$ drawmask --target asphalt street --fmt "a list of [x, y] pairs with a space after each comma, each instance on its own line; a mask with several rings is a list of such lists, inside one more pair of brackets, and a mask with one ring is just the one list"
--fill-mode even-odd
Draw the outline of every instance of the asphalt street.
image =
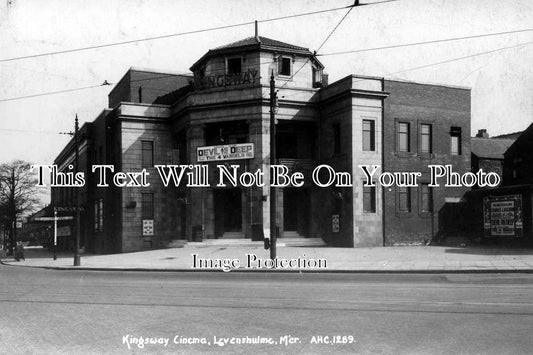
[[[306, 353], [395, 354], [530, 354], [533, 350], [533, 276], [528, 274], [362, 274], [157, 272], [132, 272], [49, 270], [0, 265], [0, 354], [126, 354], [181, 353], [188, 354], [214, 352], [250, 354]], [[189, 342], [203, 342], [207, 344], [185, 344]]]

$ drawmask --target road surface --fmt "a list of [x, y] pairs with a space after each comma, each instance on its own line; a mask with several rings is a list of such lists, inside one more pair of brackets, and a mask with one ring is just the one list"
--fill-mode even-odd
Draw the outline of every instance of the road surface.
[[366, 274], [147, 272], [49, 270], [0, 265], [0, 354], [137, 354], [180, 353], [187, 354], [215, 352], [245, 354], [315, 353], [326, 354], [531, 354], [533, 350], [533, 274], [448, 274], [444, 275], [382, 274]]

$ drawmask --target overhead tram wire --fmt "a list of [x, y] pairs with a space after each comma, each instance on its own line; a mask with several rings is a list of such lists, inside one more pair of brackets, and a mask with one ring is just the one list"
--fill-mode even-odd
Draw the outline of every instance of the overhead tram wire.
[[[25, 59], [56, 55], [96, 49], [123, 45], [169, 38], [207, 32], [244, 26], [253, 25], [256, 21], [250, 21], [241, 23], [215, 27], [208, 28], [165, 35], [150, 37], [139, 39], [124, 41], [110, 43], [64, 50], [49, 52], [17, 57], [5, 58], [0, 59], [0, 63]], [[322, 13], [331, 12], [353, 7], [353, 5], [346, 6], [304, 13], [284, 16], [269, 19], [259, 20], [256, 22], [263, 23], [300, 17], [313, 15]], [[396, 1], [398, 0], [389, 0], [382, 2]]]
[[37, 130], [17, 129], [4, 128], [0, 128], [0, 132], [11, 132], [26, 133], [45, 134], [55, 134], [53, 135], [61, 134], [60, 132], [54, 131]]
[[106, 79], [102, 84], [77, 88], [62, 90], [58, 91], [41, 93], [23, 96], [0, 99], [0, 102], [12, 101], [22, 99], [31, 98], [49, 95], [56, 94], [71, 92], [77, 91], [94, 88], [111, 85], [113, 85], [112, 83], [108, 83]]
[[380, 47], [368, 48], [337, 52], [321, 54], [317, 54], [317, 56], [331, 56], [348, 54], [364, 52], [398, 48], [421, 45], [440, 43], [463, 40], [470, 39], [474, 39], [487, 37], [496, 36], [519, 33], [529, 32], [533, 31], [533, 28], [527, 28], [529, 29], [524, 29], [509, 31], [491, 33], [475, 35], [449, 38], [434, 40], [394, 45]]
[[465, 56], [451, 59], [434, 63], [429, 64], [415, 67], [395, 72], [386, 75], [394, 75], [425, 68], [438, 65], [450, 63], [455, 61], [462, 60], [478, 56], [483, 55], [489, 54], [521, 47], [533, 44], [533, 40], [529, 42], [527, 42], [511, 46], [504, 47], [488, 51], [486, 51]]
[[[502, 51], [529, 45], [533, 43], [533, 42], [526, 42], [517, 45], [499, 48], [493, 50], [481, 52], [466, 56], [455, 58], [448, 60], [443, 61], [420, 66], [407, 69], [396, 72], [388, 73], [385, 75], [393, 75], [429, 67], [448, 63], [469, 58]], [[49, 92], [32, 95], [2, 99], [0, 99], [0, 102], [9, 101], [27, 98], [49, 95], [54, 94], [74, 91], [92, 88], [100, 87], [106, 85], [115, 85], [112, 83], [106, 83], [104, 84], [79, 88], [59, 91], [53, 92]], [[169, 74], [169, 75], [156, 78], [156, 79], [166, 77], [174, 76], [177, 74]], [[134, 81], [139, 81], [150, 80], [152, 79], [143, 79]]]
[[[521, 47], [533, 44], [533, 40], [529, 42], [527, 42], [511, 46], [503, 47], [488, 51], [481, 52], [465, 56], [454, 58], [447, 60], [428, 64], [420, 66], [414, 67], [399, 71], [395, 72], [386, 73], [385, 76], [392, 76], [403, 73], [416, 70], [449, 63], [474, 57], [503, 51]], [[416, 83], [415, 81], [411, 81], [407, 79], [401, 79], [399, 80]], [[288, 95], [283, 97], [288, 97], [297, 96], [297, 94], [292, 95]], [[361, 79], [354, 82], [361, 82], [367, 79]]]
[[[323, 41], [315, 52], [315, 55], [325, 44], [341, 24], [347, 17], [354, 7], [359, 6], [366, 5], [368, 4], [359, 4], [359, 0], [356, 0], [353, 5], [349, 7], [348, 11], [346, 13]], [[287, 85], [288, 82], [306, 66], [309, 61], [310, 61], [311, 57], [308, 57], [306, 61], [301, 65], [299, 69], [290, 76], [288, 80], [286, 80], [284, 84], [275, 91], [278, 92]]]

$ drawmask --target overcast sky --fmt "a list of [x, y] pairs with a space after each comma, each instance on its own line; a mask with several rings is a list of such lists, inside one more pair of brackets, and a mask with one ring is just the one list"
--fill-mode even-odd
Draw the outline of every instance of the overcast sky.
[[[105, 0], [100, 1], [62, 0], [2, 0], [0, 6], [0, 163], [22, 159], [38, 164], [51, 164], [69, 138], [58, 133], [72, 130], [74, 115], [78, 113], [81, 123], [92, 120], [107, 106], [107, 95], [112, 87], [105, 86], [59, 94], [5, 101], [11, 98], [98, 85], [105, 81], [116, 83], [131, 66], [184, 72], [209, 49], [253, 35], [255, 29], [250, 25], [117, 46], [9, 61], [5, 59], [184, 32], [334, 8], [350, 5], [353, 1], [256, 0], [163, 1]], [[350, 74], [381, 76], [389, 78], [468, 87], [472, 88], [472, 133], [484, 127], [493, 135], [523, 130], [533, 121], [533, 31], [457, 41], [327, 56], [329, 53], [533, 28], [533, 1], [459, 0], [400, 0], [354, 8], [319, 52], [332, 82]], [[260, 35], [316, 50], [348, 10], [340, 10], [259, 24]], [[468, 56], [473, 57], [435, 65], [428, 65], [460, 58]], [[361, 0], [361, 3], [375, 3], [381, 0]]]

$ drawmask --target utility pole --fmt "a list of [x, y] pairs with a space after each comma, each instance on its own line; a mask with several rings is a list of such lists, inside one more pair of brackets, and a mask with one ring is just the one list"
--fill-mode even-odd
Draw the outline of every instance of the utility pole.
[[[80, 266], [80, 256], [79, 252], [80, 246], [80, 225], [81, 227], [80, 218], [80, 198], [79, 187], [75, 187], [76, 195], [76, 242], [74, 260], [74, 266]], [[79, 126], [77, 114], [76, 113], [75, 122], [74, 138], [75, 148], [75, 174], [77, 174], [79, 170]]]
[[270, 181], [270, 259], [274, 260], [276, 257], [276, 241], [277, 237], [276, 218], [276, 189], [273, 185], [272, 172], [272, 166], [276, 164], [276, 137], [275, 114], [275, 102], [276, 98], [274, 74], [273, 69], [270, 80], [270, 175], [269, 173]]
[[9, 203], [12, 222], [11, 236], [10, 251], [11, 255], [15, 255], [14, 252], [16, 246], [17, 240], [16, 225], [17, 215], [15, 197], [15, 166], [12, 166], [11, 171], [11, 180], [9, 181], [10, 187], [10, 199]]
[[57, 210], [54, 206], [54, 249], [53, 260], [57, 260]]

